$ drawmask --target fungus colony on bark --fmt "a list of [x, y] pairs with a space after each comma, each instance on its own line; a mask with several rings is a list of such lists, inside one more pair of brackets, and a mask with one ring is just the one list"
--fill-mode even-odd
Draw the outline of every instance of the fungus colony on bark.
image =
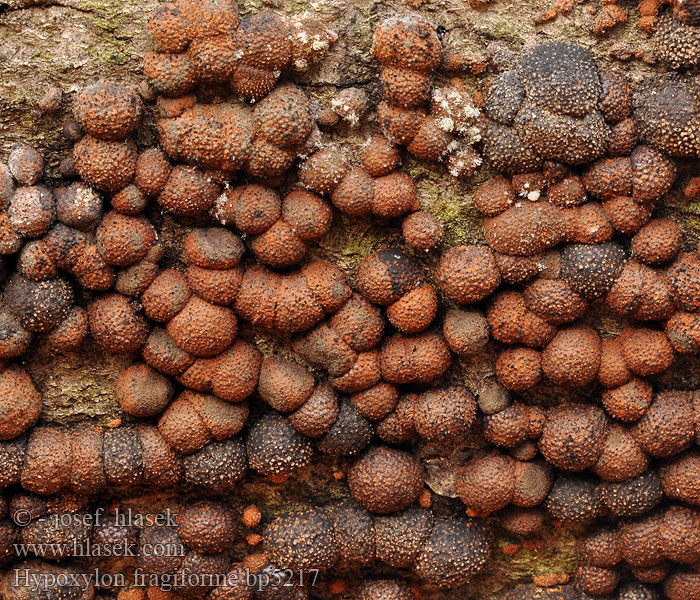
[[[257, 12], [241, 20], [230, 0], [179, 0], [157, 9], [148, 24], [153, 49], [143, 60], [152, 96], [103, 80], [76, 93], [72, 102], [72, 155], [60, 165], [66, 184], [52, 189], [43, 182], [44, 160], [34, 148], [19, 144], [0, 168], [0, 250], [5, 268], [0, 319], [0, 564], [18, 564], [13, 545], [92, 540], [95, 545], [176, 543], [186, 550], [175, 558], [138, 557], [145, 573], [243, 573], [253, 565], [231, 550], [241, 536], [237, 516], [224, 500], [183, 503], [175, 527], [88, 526], [82, 518], [98, 493], [127, 496], [143, 490], [180, 489], [207, 497], [236, 493], [249, 470], [276, 483], [293, 476], [322, 454], [347, 466], [346, 500], [242, 519], [261, 530], [265, 551], [255, 570], [357, 569], [366, 575], [352, 592], [356, 600], [414, 600], [417, 584], [448, 589], [470, 583], [489, 563], [496, 530], [519, 541], [537, 535], [549, 520], [579, 526], [578, 568], [573, 586], [546, 591], [524, 584], [511, 592], [509, 600], [598, 596], [639, 599], [699, 600], [700, 588], [700, 395], [671, 387], [662, 376], [680, 356], [700, 354], [700, 259], [672, 219], [654, 215], [678, 176], [673, 157], [696, 157], [700, 151], [700, 116], [695, 82], [673, 72], [632, 87], [622, 74], [600, 69], [587, 50], [566, 42], [544, 43], [525, 49], [515, 65], [486, 82], [482, 112], [461, 83], [435, 84], [443, 53], [438, 33], [423, 19], [395, 16], [378, 24], [371, 52], [381, 65], [378, 131], [354, 157], [339, 142], [328, 143], [316, 125], [357, 124], [369, 105], [362, 89], [342, 92], [330, 110], [319, 110], [289, 76], [319, 62], [338, 37], [317, 21]], [[112, 428], [54, 425], [41, 421], [41, 396], [21, 363], [36, 348], [64, 354], [78, 352], [89, 338], [106, 352], [134, 357], [116, 379], [114, 393], [129, 423]], [[470, 177], [480, 165], [477, 142], [493, 172], [473, 193], [473, 203], [483, 216], [483, 244], [448, 247], [443, 241], [443, 224], [422, 206], [413, 178], [400, 168], [400, 151], [443, 165], [456, 178]], [[380, 249], [366, 256], [352, 273], [308, 255], [331, 228], [334, 212], [400, 226], [406, 246]], [[700, 7], [680, 1], [660, 17], [656, 39], [662, 59], [674, 69], [698, 63]], [[464, 506], [446, 515], [431, 510], [419, 447], [446, 456], [469, 440], [480, 440], [454, 475], [454, 493]], [[150, 587], [148, 599], [208, 596], [212, 600], [309, 597], [307, 585], [255, 591], [242, 576], [237, 584], [185, 587], [174, 596]], [[74, 573], [69, 553], [40, 552], [22, 565], [31, 572]], [[463, 381], [453, 364], [491, 360], [491, 378], [478, 389]], [[158, 131], [159, 145], [144, 148], [130, 138], [146, 113]], [[255, 332], [265, 329], [289, 344], [282, 354], [256, 344]], [[160, 239], [163, 212], [173, 216], [182, 233], [176, 243]], [[4, 598], [28, 598], [29, 591], [4, 579]], [[211, 84], [230, 91], [225, 101], [212, 103], [205, 91]], [[49, 515], [77, 515], [70, 526], [57, 526]], [[93, 598], [91, 589], [64, 591], [66, 598]], [[12, 525], [19, 510], [32, 517], [25, 527]]]

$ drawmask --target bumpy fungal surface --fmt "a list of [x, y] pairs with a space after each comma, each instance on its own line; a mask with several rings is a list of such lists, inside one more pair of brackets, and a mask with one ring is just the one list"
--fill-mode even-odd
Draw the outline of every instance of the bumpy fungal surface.
[[659, 150], [671, 156], [696, 156], [698, 151], [698, 116], [697, 91], [693, 82], [674, 73], [666, 74], [655, 80], [647, 80], [636, 93], [634, 99], [635, 111], [634, 115], [640, 137]]
[[432, 161], [444, 161], [449, 173], [459, 179], [472, 176], [481, 163], [481, 157], [471, 145], [480, 140], [481, 132], [479, 120], [480, 111], [461, 83], [453, 79], [448, 86], [434, 86], [432, 78], [443, 57], [443, 51], [438, 32], [424, 18], [405, 15], [387, 18], [378, 25], [374, 33], [371, 52], [383, 67], [380, 77], [382, 100], [377, 109], [380, 124], [384, 134], [391, 141], [406, 146], [407, 151], [421, 159]]
[[[139, 567], [151, 575], [236, 575], [225, 581], [186, 580], [178, 589], [132, 587], [119, 592], [119, 600], [251, 600], [452, 598], [682, 600], [699, 599], [700, 533], [700, 409], [695, 365], [700, 348], [700, 263], [694, 230], [698, 182], [693, 171], [700, 132], [696, 76], [700, 6], [696, 1], [603, 3], [595, 17], [596, 36], [626, 19], [653, 35], [656, 55], [625, 49], [626, 29], [613, 44], [584, 47], [561, 35], [561, 22], [577, 25], [592, 17], [593, 7], [559, 0], [536, 23], [551, 41], [533, 43], [489, 29], [505, 14], [498, 2], [472, 0], [458, 15], [479, 25], [467, 31], [440, 7], [381, 7], [370, 49], [362, 6], [349, 24], [335, 7], [240, 6], [229, 0], [178, 0], [160, 5], [148, 19], [142, 83], [103, 80], [63, 92], [51, 89], [37, 105], [48, 128], [62, 116], [67, 158], [59, 165], [51, 135], [45, 153], [10, 136], [0, 170], [0, 563], [0, 595], [23, 600], [37, 595], [7, 581], [13, 567], [64, 575], [99, 564], [71, 548], [88, 540], [105, 550], [126, 542], [141, 553], [135, 561], [107, 560], [120, 572]], [[93, 527], [79, 524], [89, 507], [115, 512], [120, 505], [177, 506], [176, 524], [122, 527], [113, 516]], [[53, 586], [40, 597], [93, 600], [95, 590]], [[67, 544], [35, 549], [28, 563], [13, 552], [15, 542]], [[144, 551], [152, 543], [181, 546], [176, 556], [155, 556]], [[31, 19], [45, 9], [14, 10], [1, 18]], [[75, 516], [69, 525], [51, 523], [58, 514]], [[343, 37], [328, 29], [332, 17]], [[26, 508], [31, 523], [17, 521]]]
[[309, 464], [311, 460], [312, 452], [310, 441], [296, 431], [287, 420], [276, 414], [271, 414], [258, 421], [252, 428], [247, 440], [247, 452], [251, 467], [264, 475], [273, 476], [281, 476], [288, 475], [294, 471]]
[[34, 424], [39, 416], [41, 408], [41, 398], [34, 386], [29, 376], [23, 369], [15, 367], [9, 367], [0, 372], [0, 388], [4, 390], [2, 397], [3, 408], [0, 412], [2, 416], [0, 423], [0, 439], [5, 440], [16, 438]]
[[135, 128], [138, 124], [142, 115], [143, 108], [141, 99], [135, 91], [126, 89], [113, 82], [107, 81], [99, 81], [93, 85], [81, 90], [76, 97], [73, 104], [73, 113], [76, 120], [86, 132], [98, 138], [108, 140], [118, 140], [126, 138]]
[[382, 514], [394, 512], [404, 509], [416, 499], [422, 487], [424, 476], [423, 470], [410, 455], [386, 447], [378, 446], [369, 450], [355, 462], [348, 475], [348, 483], [352, 494], [359, 503], [372, 512]]
[[546, 159], [572, 164], [583, 164], [598, 158], [607, 151], [611, 134], [610, 126], [606, 121], [611, 116], [599, 109], [598, 100], [604, 96], [597, 67], [590, 53], [578, 45], [566, 42], [550, 42], [537, 45], [522, 54], [514, 70], [504, 72], [493, 82], [485, 99], [485, 109], [489, 119], [484, 155], [497, 169], [512, 172], [522, 172], [535, 169]]

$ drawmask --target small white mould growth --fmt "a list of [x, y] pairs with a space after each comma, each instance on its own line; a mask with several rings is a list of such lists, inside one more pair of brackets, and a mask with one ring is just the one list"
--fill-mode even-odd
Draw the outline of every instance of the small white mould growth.
[[292, 65], [298, 71], [304, 71], [321, 59], [338, 38], [336, 33], [328, 29], [310, 13], [304, 13], [296, 17], [292, 23], [293, 31], [291, 36], [292, 44]]
[[214, 206], [213, 216], [220, 224], [225, 226], [228, 225], [228, 222], [224, 216], [223, 206], [227, 201], [227, 195], [223, 192], [217, 199]]
[[459, 177], [463, 171], [466, 166], [462, 159], [457, 159], [454, 163], [452, 167], [448, 170], [453, 177]]
[[347, 104], [340, 105], [340, 103], [336, 101], [334, 108], [338, 109], [342, 115], [351, 125], [356, 126], [359, 122], [359, 117], [358, 113], [352, 110], [352, 107]]
[[522, 197], [526, 197], [530, 191], [530, 184], [529, 182], [525, 182], [520, 190], [517, 192], [518, 196]]
[[463, 93], [451, 86], [437, 87], [432, 91], [431, 100], [431, 115], [435, 118], [437, 126], [448, 133], [456, 133], [463, 137], [477, 138], [472, 141], [477, 141], [480, 136], [478, 129], [474, 127], [474, 121], [480, 114], [479, 109], [474, 106], [472, 99], [467, 93]]
[[537, 189], [531, 189], [531, 182], [524, 182], [521, 190], [519, 190], [518, 195], [527, 199], [534, 202], [538, 200], [541, 196], [543, 190]]
[[434, 120], [436, 126], [443, 131], [458, 136], [448, 144], [441, 158], [447, 162], [447, 168], [451, 175], [460, 178], [471, 176], [481, 163], [478, 153], [470, 146], [481, 139], [481, 132], [475, 121], [481, 114], [468, 93], [450, 85], [432, 89], [430, 115]]
[[358, 88], [352, 87], [342, 90], [331, 102], [331, 109], [335, 112], [351, 126], [356, 127], [359, 125], [361, 117], [366, 112], [368, 105], [368, 99], [366, 93]]
[[323, 39], [320, 35], [315, 35], [311, 46], [313, 50], [318, 51], [327, 50], [330, 44], [328, 40]]
[[457, 178], [470, 177], [482, 163], [482, 159], [475, 150], [469, 147], [458, 150], [451, 154], [448, 161], [448, 172], [453, 176]]
[[461, 145], [459, 141], [455, 139], [453, 139], [447, 146], [443, 154], [443, 157], [456, 152], [461, 148]]
[[441, 129], [446, 132], [453, 132], [455, 128], [454, 120], [450, 117], [444, 116], [446, 117], [440, 117], [435, 120], [436, 125]]
[[475, 143], [481, 141], [481, 130], [475, 126], [470, 126], [465, 132], [461, 132], [463, 136], [471, 140]]

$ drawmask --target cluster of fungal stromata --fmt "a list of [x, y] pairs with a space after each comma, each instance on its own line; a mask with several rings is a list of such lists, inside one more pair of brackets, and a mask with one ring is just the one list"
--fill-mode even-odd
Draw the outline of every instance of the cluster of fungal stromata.
[[[700, 353], [700, 261], [673, 220], [653, 215], [678, 176], [672, 157], [697, 156], [700, 129], [694, 81], [673, 72], [633, 88], [621, 74], [599, 69], [588, 50], [562, 41], [525, 49], [515, 66], [489, 81], [481, 102], [471, 98], [459, 80], [436, 84], [443, 53], [438, 33], [426, 21], [409, 16], [388, 18], [377, 27], [371, 52], [381, 65], [378, 134], [369, 138], [356, 158], [320, 133], [342, 118], [355, 127], [369, 106], [364, 90], [346, 90], [328, 110], [317, 110], [302, 88], [279, 78], [319, 62], [338, 37], [315, 20], [256, 13], [240, 21], [236, 5], [225, 0], [179, 0], [157, 9], [147, 27], [154, 46], [143, 62], [152, 97], [103, 80], [75, 94], [72, 104], [73, 153], [60, 169], [75, 180], [53, 189], [42, 183], [44, 160], [36, 150], [20, 144], [0, 168], [0, 253], [16, 268], [5, 276], [0, 314], [0, 490], [0, 563], [10, 565], [15, 541], [134, 545], [173, 542], [187, 552], [166, 562], [140, 556], [137, 563], [147, 573], [243, 573], [253, 565], [257, 571], [385, 567], [404, 570], [424, 585], [452, 588], [467, 584], [488, 565], [495, 527], [518, 540], [538, 534], [548, 520], [590, 526], [580, 538], [575, 586], [560, 594], [656, 599], [658, 584], [670, 600], [700, 599], [700, 400], [695, 392], [669, 388], [660, 379], [678, 356]], [[241, 560], [229, 552], [237, 537], [235, 512], [224, 502], [202, 501], [182, 506], [176, 527], [80, 526], [93, 494], [167, 488], [222, 495], [237, 491], [249, 470], [278, 483], [308, 467], [317, 452], [347, 466], [347, 500], [263, 517], [263, 558]], [[115, 381], [115, 398], [132, 422], [117, 427], [55, 426], [41, 422], [41, 396], [20, 362], [29, 351], [78, 352], [90, 339], [107, 352], [135, 357]], [[477, 186], [472, 201], [483, 216], [484, 244], [449, 247], [443, 240], [443, 224], [422, 206], [414, 181], [400, 166], [400, 145], [419, 160], [444, 161], [449, 174], [464, 179], [482, 164], [473, 144], [481, 142], [489, 165], [500, 172]], [[353, 273], [308, 256], [330, 230], [334, 212], [401, 225], [405, 247], [379, 249], [364, 258]], [[454, 475], [454, 489], [468, 515], [438, 516], [432, 512], [418, 446], [445, 455], [468, 442], [477, 446]], [[696, 3], [679, 1], [660, 16], [656, 39], [661, 57], [673, 68], [695, 66], [698, 56]], [[403, 580], [369, 577], [353, 590], [356, 600], [414, 600], [416, 587]], [[239, 584], [183, 588], [181, 595], [240, 600], [261, 597], [240, 579]], [[476, 390], [451, 367], [487, 357], [491, 378]], [[72, 574], [63, 554], [39, 553], [28, 569]], [[154, 120], [160, 145], [141, 148], [131, 137], [145, 115]], [[184, 229], [177, 244], [162, 239], [161, 211]], [[288, 344], [281, 353], [257, 344], [253, 331], [271, 332]], [[45, 516], [66, 512], [76, 515], [75, 526], [56, 529]], [[226, 100], [212, 103], [204, 92], [211, 84], [231, 91]], [[19, 530], [6, 519], [28, 508], [33, 521]], [[527, 586], [512, 591], [511, 600], [528, 600], [541, 594]], [[307, 598], [307, 586], [296, 586], [279, 598]], [[602, 327], [600, 314], [611, 316], [620, 327]], [[298, 159], [298, 178], [284, 178]], [[151, 585], [149, 600], [164, 593]]]

